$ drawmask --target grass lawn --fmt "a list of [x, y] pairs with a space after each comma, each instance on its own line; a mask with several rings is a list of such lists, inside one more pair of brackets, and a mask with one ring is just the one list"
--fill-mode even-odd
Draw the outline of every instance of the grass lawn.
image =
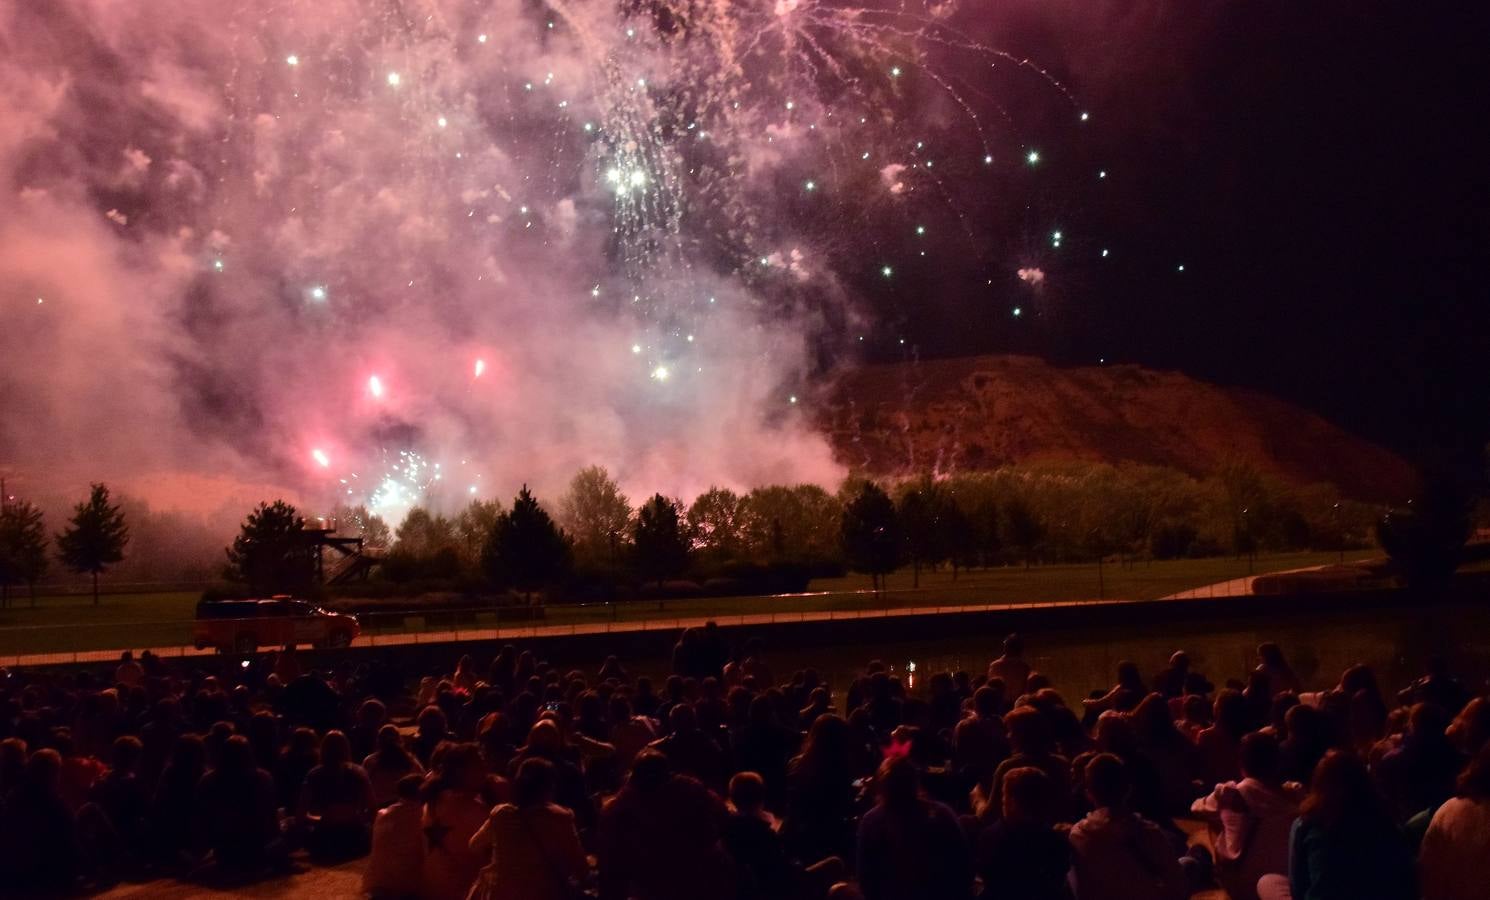
[[[581, 624], [601, 621], [744, 614], [781, 611], [811, 611], [992, 603], [1031, 603], [1098, 598], [1097, 566], [1054, 565], [1028, 568], [1011, 567], [963, 572], [954, 580], [951, 571], [921, 572], [920, 587], [913, 590], [910, 570], [893, 573], [881, 595], [871, 594], [869, 577], [856, 575], [813, 581], [807, 594], [787, 597], [745, 597], [668, 600], [660, 613], [655, 602], [635, 602], [613, 608], [602, 605], [549, 607], [544, 624]], [[106, 594], [96, 607], [89, 596], [41, 597], [33, 609], [27, 596], [13, 597], [14, 607], [0, 611], [0, 655], [123, 647], [173, 646], [189, 643], [197, 592]], [[1109, 563], [1102, 568], [1102, 597], [1145, 600], [1248, 575], [1248, 561], [1229, 558], [1134, 563], [1130, 568]], [[1260, 556], [1252, 564], [1253, 575], [1335, 562], [1333, 553], [1294, 553]], [[363, 618], [367, 630], [394, 631], [406, 629], [404, 614]], [[446, 626], [452, 613], [426, 615], [430, 627]], [[1347, 554], [1347, 560], [1370, 557], [1369, 551]], [[469, 625], [473, 616], [466, 612], [459, 623]]]
[[[577, 624], [614, 618], [620, 620], [797, 611], [877, 609], [887, 607], [1049, 602], [1100, 598], [1096, 565], [1052, 565], [1027, 568], [1009, 567], [961, 572], [955, 579], [950, 571], [921, 572], [919, 589], [912, 586], [912, 573], [907, 569], [893, 574], [881, 595], [872, 594], [869, 576], [854, 575], [813, 581], [806, 594], [790, 596], [668, 600], [660, 613], [655, 602], [637, 602], [620, 608], [557, 606], [547, 609], [548, 624]], [[1100, 596], [1110, 599], [1153, 599], [1183, 590], [1248, 576], [1248, 561], [1226, 558], [1135, 563], [1132, 567], [1104, 564]], [[1289, 553], [1255, 558], [1252, 575], [1334, 563], [1339, 557], [1332, 553]], [[1370, 551], [1346, 555], [1347, 561], [1371, 557]]]

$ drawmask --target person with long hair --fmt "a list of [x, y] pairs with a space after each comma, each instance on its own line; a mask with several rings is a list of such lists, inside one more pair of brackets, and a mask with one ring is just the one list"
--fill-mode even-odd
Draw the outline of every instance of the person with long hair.
[[476, 744], [446, 744], [424, 786], [424, 833], [426, 840], [421, 896], [425, 900], [465, 900], [483, 864], [484, 854], [472, 850], [469, 842], [487, 818], [491, 805], [482, 797], [488, 776]]
[[1240, 776], [1239, 760], [1240, 744], [1243, 737], [1249, 730], [1249, 714], [1246, 700], [1241, 692], [1233, 689], [1224, 689], [1217, 694], [1213, 703], [1213, 721], [1210, 726], [1202, 729], [1196, 737], [1200, 760], [1201, 776], [1204, 782], [1215, 784], [1236, 780]]
[[1422, 900], [1483, 900], [1486, 894], [1485, 862], [1490, 859], [1490, 744], [1481, 747], [1459, 778], [1455, 796], [1442, 804], [1433, 815], [1420, 847], [1419, 866]]
[[849, 857], [853, 842], [853, 818], [857, 812], [855, 780], [860, 774], [854, 764], [855, 755], [848, 723], [839, 715], [829, 714], [817, 718], [810, 729], [800, 754], [791, 760], [788, 769], [786, 812], [782, 832], [792, 853], [800, 859], [815, 860], [834, 855]]
[[482, 870], [474, 900], [563, 900], [572, 895], [572, 883], [584, 875], [589, 867], [576, 827], [574, 813], [555, 803], [556, 772], [552, 761], [537, 756], [525, 759], [518, 768], [513, 785], [512, 802], [497, 805], [469, 843], [472, 852], [491, 858], [490, 864]]
[[150, 838], [159, 863], [166, 866], [195, 858], [198, 845], [193, 819], [193, 811], [197, 787], [206, 771], [207, 754], [205, 744], [199, 735], [185, 734], [178, 737], [158, 780], [148, 816]]
[[374, 804], [379, 808], [386, 807], [397, 800], [397, 785], [405, 777], [412, 774], [423, 775], [425, 770], [413, 753], [406, 748], [398, 728], [391, 724], [385, 724], [377, 731], [375, 749], [363, 759], [362, 765], [369, 777], [372, 787]]
[[1351, 753], [1333, 749], [1324, 755], [1314, 770], [1309, 794], [1300, 806], [1300, 816], [1293, 826], [1290, 842], [1289, 873], [1285, 891], [1273, 875], [1259, 880], [1259, 895], [1265, 898], [1289, 896], [1298, 900], [1412, 900], [1417, 896], [1412, 856], [1404, 838], [1374, 786], [1365, 764]]
[[286, 858], [280, 827], [274, 778], [256, 764], [252, 748], [244, 736], [234, 734], [223, 743], [217, 766], [203, 776], [196, 793], [195, 820], [218, 865], [244, 871], [252, 871], [268, 865], [282, 865]]
[[298, 808], [301, 820], [307, 830], [307, 842], [313, 856], [325, 859], [340, 860], [362, 855], [369, 849], [371, 818], [375, 810], [372, 786], [366, 771], [351, 760], [351, 743], [343, 731], [331, 730], [322, 740], [320, 747], [320, 763], [306, 775]]
[[1429, 703], [1418, 703], [1410, 709], [1407, 729], [1398, 747], [1385, 754], [1373, 769], [1376, 780], [1399, 820], [1405, 820], [1425, 810], [1434, 809], [1454, 794], [1456, 777], [1464, 762], [1462, 755], [1446, 735], [1451, 720], [1441, 708]]
[[1490, 743], [1490, 699], [1483, 697], [1477, 697], [1470, 700], [1458, 713], [1446, 731], [1446, 735], [1456, 748], [1471, 758], [1477, 755], [1482, 747]]
[[1194, 782], [1198, 775], [1198, 752], [1195, 747], [1176, 726], [1165, 698], [1157, 693], [1151, 693], [1144, 698], [1130, 715], [1138, 752], [1150, 761], [1158, 774], [1159, 799], [1166, 813], [1174, 815], [1188, 810], [1196, 795]]
[[907, 757], [891, 756], [882, 764], [876, 777], [878, 804], [862, 816], [858, 831], [857, 867], [859, 884], [866, 900], [964, 900], [971, 897], [972, 873], [964, 835], [953, 810], [922, 795], [918, 767]]
[[1288, 662], [1280, 646], [1272, 642], [1264, 642], [1257, 647], [1256, 653], [1258, 662], [1254, 672], [1266, 678], [1268, 696], [1271, 697], [1284, 692], [1298, 693], [1301, 689], [1301, 682], [1294, 670]]

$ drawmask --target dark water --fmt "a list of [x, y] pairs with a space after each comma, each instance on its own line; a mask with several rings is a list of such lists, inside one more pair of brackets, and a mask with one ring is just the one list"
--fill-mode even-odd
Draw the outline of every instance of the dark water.
[[[1422, 611], [1407, 609], [1274, 615], [1186, 624], [1182, 618], [1160, 626], [1145, 625], [1025, 631], [1026, 656], [1070, 701], [1111, 685], [1119, 660], [1134, 660], [1146, 676], [1159, 671], [1175, 649], [1187, 650], [1195, 667], [1219, 687], [1232, 678], [1243, 679], [1255, 664], [1255, 647], [1266, 640], [1280, 644], [1309, 691], [1332, 687], [1345, 668], [1362, 661], [1375, 667], [1384, 689], [1394, 690], [1421, 674], [1424, 661], [1433, 654], [1447, 655], [1461, 675], [1474, 678], [1490, 676], [1490, 618], [1485, 607], [1455, 607]], [[814, 667], [841, 693], [870, 659], [879, 659], [918, 693], [933, 672], [964, 670], [980, 674], [997, 654], [1002, 633], [967, 634], [910, 642], [879, 641], [867, 646], [840, 645], [767, 651], [766, 658], [777, 681], [786, 680], [796, 668]], [[638, 670], [665, 675], [665, 661], [636, 661]]]

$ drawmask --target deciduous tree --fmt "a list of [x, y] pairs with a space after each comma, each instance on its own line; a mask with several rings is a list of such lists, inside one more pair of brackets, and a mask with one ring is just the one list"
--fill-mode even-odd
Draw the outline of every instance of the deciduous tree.
[[841, 521], [841, 540], [845, 558], [852, 569], [870, 574], [875, 591], [881, 588], [884, 576], [898, 567], [901, 555], [901, 532], [894, 503], [883, 490], [871, 482], [863, 482], [856, 496], [844, 508]]
[[1460, 563], [1470, 530], [1470, 504], [1467, 494], [1446, 481], [1436, 480], [1426, 482], [1421, 496], [1406, 509], [1392, 511], [1378, 522], [1376, 532], [1378, 542], [1388, 555], [1397, 573], [1409, 586], [1437, 590], [1447, 584]]
[[1046, 535], [1046, 528], [1029, 504], [1021, 498], [1016, 496], [1004, 504], [1005, 526], [1005, 533], [1008, 543], [1019, 553], [1027, 568], [1031, 565]]
[[472, 499], [457, 516], [454, 523], [455, 534], [464, 558], [472, 563], [479, 563], [483, 549], [491, 532], [503, 511], [502, 505], [495, 500]]
[[0, 500], [0, 607], [9, 606], [9, 585], [23, 583], [29, 587], [33, 607], [36, 600], [35, 582], [45, 573], [47, 566], [47, 537], [41, 510], [30, 502], [6, 503]]
[[726, 488], [712, 487], [696, 498], [687, 513], [687, 525], [695, 547], [699, 550], [721, 559], [733, 558], [740, 551], [743, 507], [741, 497]]
[[581, 470], [575, 475], [559, 504], [559, 522], [573, 541], [576, 554], [584, 561], [603, 564], [613, 567], [619, 564], [621, 551], [629, 537], [632, 513], [628, 500], [604, 467], [592, 466]]

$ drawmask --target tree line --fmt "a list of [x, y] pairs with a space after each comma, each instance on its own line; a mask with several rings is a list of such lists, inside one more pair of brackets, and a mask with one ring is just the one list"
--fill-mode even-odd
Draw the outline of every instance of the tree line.
[[[576, 474], [563, 493], [544, 505], [525, 486], [510, 505], [478, 498], [450, 517], [418, 506], [394, 528], [362, 506], [332, 509], [339, 532], [358, 534], [386, 557], [378, 578], [388, 584], [479, 591], [500, 587], [527, 597], [556, 585], [582, 597], [613, 592], [618, 585], [663, 587], [670, 579], [750, 583], [769, 593], [848, 569], [869, 574], [875, 583], [904, 565], [915, 585], [924, 570], [1057, 563], [1154, 559], [1382, 545], [1410, 581], [1441, 580], [1457, 558], [1472, 519], [1461, 492], [1426, 483], [1417, 503], [1390, 511], [1340, 498], [1331, 486], [1287, 486], [1241, 461], [1199, 479], [1165, 467], [1079, 463], [1029, 464], [937, 479], [924, 477], [875, 482], [852, 476], [834, 491], [812, 484], [762, 486], [744, 493], [714, 486], [689, 502], [657, 493], [636, 507], [604, 468], [589, 467]], [[0, 602], [9, 606], [12, 586], [36, 587], [55, 558], [70, 572], [90, 575], [97, 604], [99, 576], [122, 561], [137, 517], [150, 530], [148, 509], [114, 501], [106, 485], [94, 484], [87, 499], [75, 505], [63, 532], [49, 536], [41, 510], [29, 502], [0, 502]], [[316, 577], [316, 550], [303, 534], [306, 520], [291, 505], [279, 501], [262, 504], [247, 517], [227, 553], [226, 577], [254, 590], [308, 591]]]
[[1232, 463], [1203, 479], [1161, 467], [1050, 462], [937, 479], [922, 477], [880, 483], [853, 476], [833, 491], [811, 484], [763, 486], [744, 493], [714, 486], [689, 503], [657, 493], [636, 507], [605, 469], [591, 466], [576, 474], [564, 492], [544, 505], [525, 487], [509, 506], [493, 500], [476, 499], [451, 517], [416, 506], [394, 530], [362, 506], [333, 509], [339, 529], [360, 533], [369, 544], [387, 548], [380, 579], [395, 583], [502, 586], [528, 597], [550, 586], [590, 588], [620, 584], [660, 587], [685, 576], [699, 582], [781, 571], [825, 575], [849, 569], [871, 575], [877, 587], [884, 575], [907, 566], [914, 586], [926, 570], [1016, 565], [1172, 558], [1369, 546], [1380, 509], [1343, 499], [1329, 486], [1292, 487], [1270, 478], [1247, 463]]

